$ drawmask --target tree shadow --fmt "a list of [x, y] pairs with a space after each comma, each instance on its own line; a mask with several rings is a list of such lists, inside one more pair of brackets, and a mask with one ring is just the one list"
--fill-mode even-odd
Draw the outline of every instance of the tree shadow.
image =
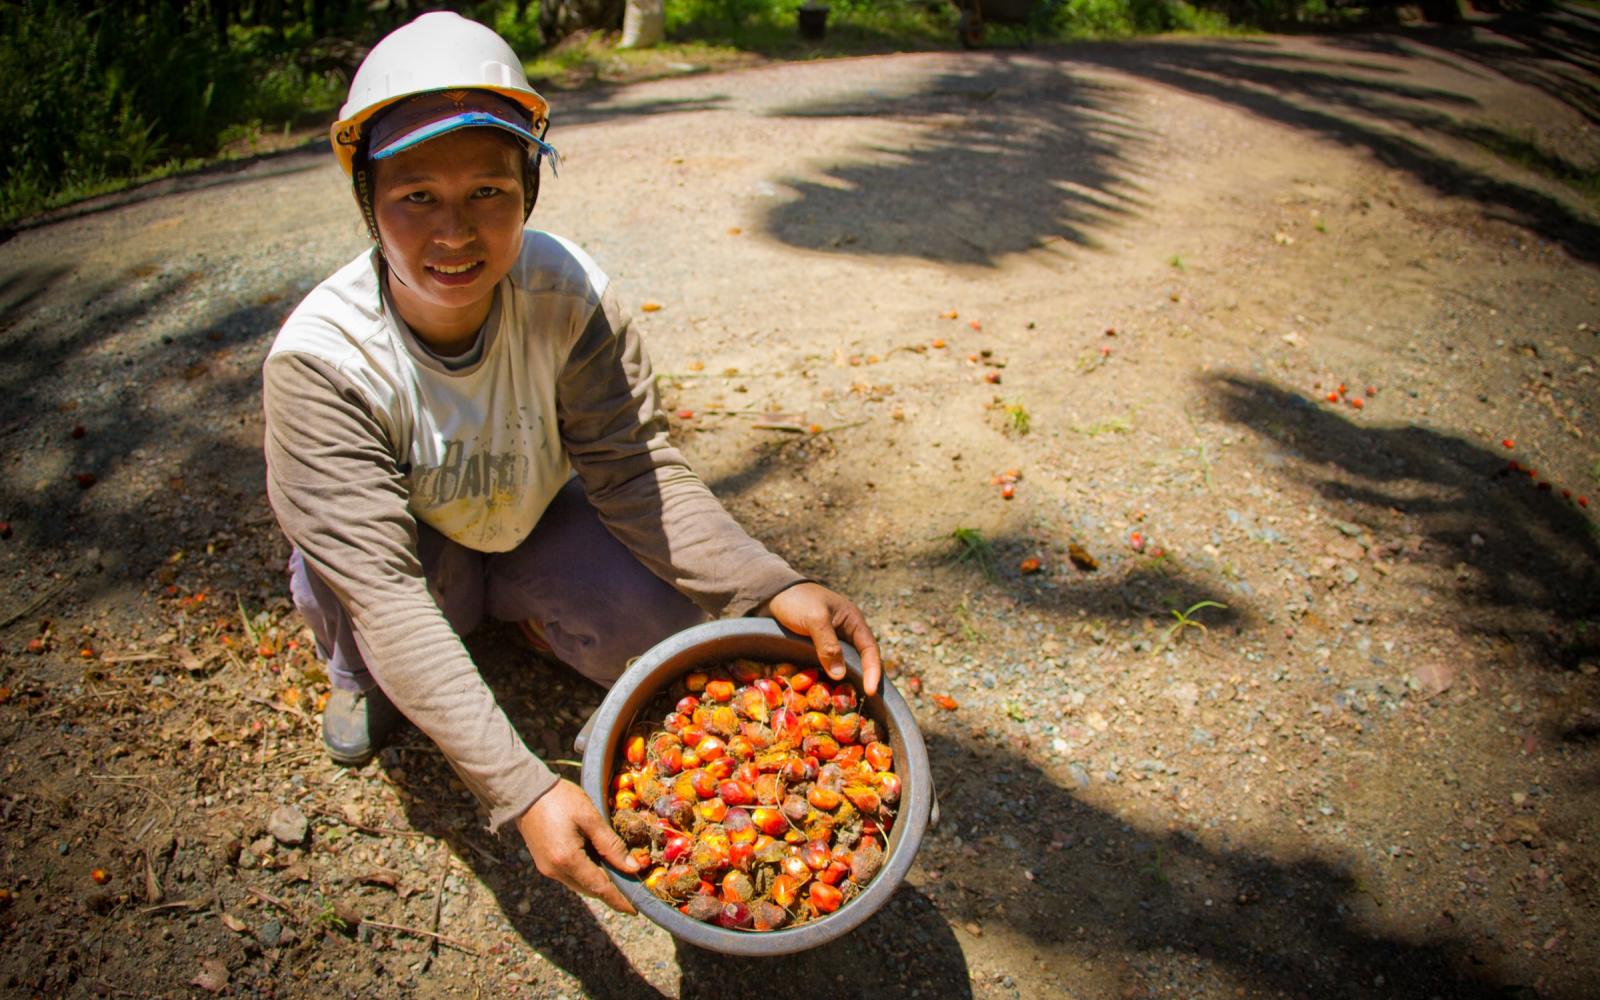
[[789, 178], [781, 180], [796, 196], [768, 211], [766, 229], [785, 244], [826, 252], [917, 257], [943, 263], [997, 267], [1000, 257], [1062, 241], [1095, 247], [1094, 231], [1140, 208], [1141, 196], [1126, 149], [1146, 141], [1130, 115], [1119, 108], [1123, 89], [1061, 73], [1059, 60], [1007, 54], [971, 58], [964, 70], [941, 73], [907, 94], [882, 94], [872, 91], [830, 103], [809, 102], [773, 112], [776, 116], [798, 118], [866, 117], [903, 120], [929, 125], [913, 144], [875, 150], [875, 156], [824, 167], [822, 179]]
[[[1530, 229], [1583, 261], [1600, 261], [1600, 228], [1588, 214], [1535, 187], [1493, 175], [1436, 147], [1431, 139], [1463, 140], [1564, 184], [1582, 182], [1585, 168], [1521, 135], [1463, 118], [1478, 105], [1460, 92], [1405, 81], [1398, 67], [1375, 60], [1343, 59], [1292, 51], [1279, 40], [1229, 40], [1063, 46], [1030, 54], [990, 53], [966, 56], [960, 69], [939, 74], [907, 93], [864, 91], [856, 98], [778, 110], [785, 117], [876, 117], [927, 125], [917, 138], [821, 168], [822, 178], [781, 178], [795, 196], [767, 211], [767, 229], [784, 244], [831, 253], [908, 256], [941, 263], [995, 266], [1001, 256], [1047, 246], [1058, 240], [1094, 248], [1097, 232], [1143, 207], [1137, 164], [1149, 137], [1140, 132], [1126, 89], [1074, 71], [1097, 66], [1209, 99], [1370, 155], [1446, 195], [1478, 200], [1495, 217]], [[1463, 72], [1474, 60], [1546, 91], [1590, 115], [1596, 105], [1593, 77], [1580, 73], [1595, 60], [1593, 34], [1581, 17], [1566, 16], [1558, 32], [1536, 14], [1500, 26], [1513, 40], [1504, 51], [1457, 29], [1337, 36], [1328, 44], [1382, 55], [1437, 59]]]
[[[1222, 418], [1252, 430], [1295, 461], [1283, 463], [1282, 474], [1300, 477], [1325, 497], [1363, 510], [1371, 521], [1391, 510], [1403, 511], [1417, 527], [1422, 543], [1395, 556], [1455, 571], [1459, 627], [1472, 633], [1517, 635], [1548, 650], [1553, 661], [1567, 667], [1600, 649], [1595, 622], [1600, 619], [1600, 541], [1589, 518], [1556, 488], [1509, 469], [1506, 456], [1447, 434], [1418, 426], [1380, 427], [1355, 424], [1336, 411], [1268, 382], [1235, 374], [1204, 377], [1202, 396], [1212, 399]], [[1551, 620], [1574, 625], [1573, 631], [1551, 627]]]
[[[1600, 225], [1559, 199], [1527, 185], [1498, 178], [1430, 146], [1423, 139], [1436, 136], [1471, 141], [1497, 154], [1521, 160], [1537, 172], [1565, 181], [1578, 177], [1580, 168], [1555, 155], [1539, 152], [1531, 141], [1479, 124], [1459, 121], [1443, 109], [1471, 107], [1472, 102], [1452, 93], [1356, 75], [1349, 61], [1323, 59], [1273, 48], [1222, 42], [1115, 47], [1087, 46], [1066, 52], [1070, 61], [1105, 66], [1235, 107], [1263, 118], [1372, 154], [1381, 164], [1406, 173], [1444, 195], [1478, 200], [1493, 217], [1528, 228], [1586, 263], [1600, 260]], [[1520, 56], [1542, 70], [1523, 74], [1527, 81], [1550, 91], [1582, 110], [1592, 103], [1592, 86], [1574, 89], [1549, 82], [1565, 75], [1540, 76], [1561, 53]], [[1339, 37], [1330, 44], [1403, 55], [1413, 55], [1412, 45], [1395, 50], [1389, 35]], [[1463, 51], [1465, 36], [1451, 28], [1409, 38], [1429, 38], [1444, 57]], [[1398, 121], [1425, 138], [1415, 138], [1392, 129]]]

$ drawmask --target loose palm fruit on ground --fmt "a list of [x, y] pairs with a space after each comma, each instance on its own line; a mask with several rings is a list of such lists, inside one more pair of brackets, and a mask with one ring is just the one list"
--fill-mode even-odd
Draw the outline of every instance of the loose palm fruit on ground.
[[623, 739], [610, 789], [611, 821], [644, 871], [646, 888], [693, 919], [736, 930], [765, 931], [817, 919], [849, 903], [881, 871], [903, 786], [879, 723], [863, 712], [858, 690], [849, 682], [834, 684], [816, 668], [738, 660], [689, 673], [654, 701]]

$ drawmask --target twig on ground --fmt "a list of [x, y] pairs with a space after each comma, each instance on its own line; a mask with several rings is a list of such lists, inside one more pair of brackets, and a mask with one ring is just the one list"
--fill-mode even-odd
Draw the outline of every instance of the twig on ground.
[[455, 949], [476, 957], [480, 954], [475, 948], [465, 942], [428, 930], [369, 919], [365, 919], [362, 923], [366, 926], [435, 939], [441, 944]]
[[298, 917], [297, 913], [289, 903], [254, 887], [246, 886], [245, 891], [251, 895], [292, 915]]

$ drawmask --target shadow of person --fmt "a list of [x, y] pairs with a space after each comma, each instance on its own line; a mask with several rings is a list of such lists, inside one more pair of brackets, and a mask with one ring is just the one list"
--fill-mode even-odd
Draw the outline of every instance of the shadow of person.
[[966, 959], [947, 921], [924, 894], [910, 884], [903, 884], [884, 907], [848, 934], [811, 950], [789, 955], [762, 957], [725, 956], [676, 940], [681, 998], [752, 996], [814, 1000], [819, 997], [865, 996], [890, 998], [905, 997], [971, 998], [972, 992]]
[[[586, 997], [625, 1000], [662, 997], [661, 993], [640, 975], [578, 894], [538, 872], [513, 829], [495, 836], [484, 829], [482, 813], [444, 759], [422, 735], [410, 730], [410, 735], [378, 758], [398, 790], [407, 820], [415, 830], [441, 840], [493, 895], [500, 913], [527, 947], [580, 982]], [[571, 757], [570, 748], [583, 719], [598, 705], [604, 692], [578, 674], [545, 662], [515, 644], [509, 627], [488, 623], [467, 638], [468, 648], [518, 732], [561, 775], [575, 779], [577, 770], [559, 761]]]
[[[1171, 957], [1152, 968], [1146, 957], [1174, 954], [1195, 992], [1244, 987], [1286, 996], [1501, 997], [1507, 993], [1468, 959], [1468, 946], [1445, 924], [1409, 927], [1402, 933], [1374, 930], [1380, 906], [1339, 863], [1312, 857], [1280, 861], [1264, 848], [1237, 846], [1224, 834], [1143, 831], [1113, 813], [1080, 801], [1025, 757], [968, 735], [925, 733], [945, 816], [939, 831], [925, 844], [918, 866], [940, 876], [924, 883], [926, 898], [942, 921], [972, 922], [1025, 939], [1055, 969], [1066, 961], [1084, 981], [1075, 986], [1141, 997], [1175, 973]], [[1268, 841], [1273, 831], [1263, 829], [1252, 840]]]

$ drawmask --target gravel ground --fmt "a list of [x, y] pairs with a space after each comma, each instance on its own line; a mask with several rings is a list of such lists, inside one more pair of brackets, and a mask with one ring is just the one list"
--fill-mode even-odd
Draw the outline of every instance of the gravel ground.
[[[278, 321], [308, 288], [364, 245], [343, 179], [323, 151], [296, 151], [19, 233], [0, 247], [0, 516], [10, 529], [0, 548], [0, 837], [0, 988], [13, 995], [566, 996], [1585, 996], [1596, 953], [1595, 733], [1600, 732], [1600, 456], [1594, 444], [1600, 320], [1596, 206], [1563, 179], [1597, 167], [1592, 14], [1566, 9], [1537, 19], [1478, 19], [1463, 30], [901, 55], [778, 66], [556, 95], [556, 141], [568, 159], [534, 221], [584, 244], [614, 277], [645, 331], [685, 451], [740, 520], [799, 567], [853, 595], [868, 611], [927, 739], [944, 815], [892, 903], [846, 939], [796, 957], [738, 961], [679, 945], [652, 923], [611, 915], [538, 877], [517, 843], [495, 836], [435, 750], [415, 732], [359, 772], [323, 760], [315, 715], [327, 683], [287, 602], [281, 542], [263, 497], [257, 371]], [[507, 630], [486, 626], [470, 646], [530, 746], [557, 761], [602, 693], [522, 651]]]

